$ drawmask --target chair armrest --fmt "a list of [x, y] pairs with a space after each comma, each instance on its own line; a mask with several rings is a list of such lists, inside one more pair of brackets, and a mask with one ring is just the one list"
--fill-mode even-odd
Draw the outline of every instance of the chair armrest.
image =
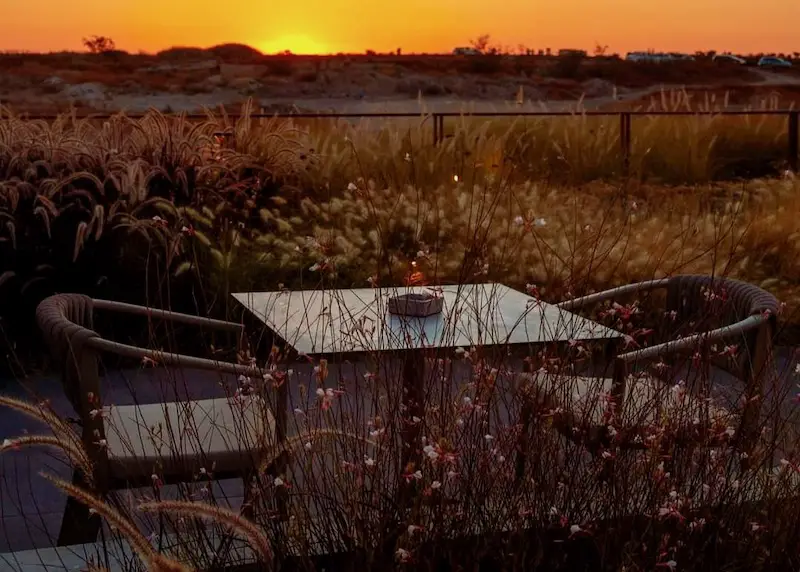
[[136, 347], [111, 341], [98, 337], [93, 337], [86, 342], [88, 346], [98, 350], [122, 356], [141, 360], [148, 359], [159, 365], [178, 366], [182, 367], [215, 371], [239, 375], [252, 376], [262, 376], [265, 371], [256, 367], [218, 361], [180, 354], [164, 352]]
[[659, 288], [666, 287], [671, 279], [665, 278], [636, 283], [622, 286], [555, 304], [559, 308], [565, 310], [574, 310], [588, 305], [597, 303], [631, 293], [648, 291]]
[[700, 343], [708, 343], [721, 340], [753, 329], [770, 319], [768, 315], [753, 315], [741, 321], [731, 325], [667, 342], [653, 346], [618, 355], [617, 358], [627, 363], [660, 357], [664, 355], [688, 350], [694, 348]]
[[208, 318], [152, 308], [114, 301], [95, 299], [93, 305], [95, 309], [114, 311], [151, 317], [155, 317], [170, 321], [220, 330], [236, 332], [241, 332], [243, 328], [241, 324]]

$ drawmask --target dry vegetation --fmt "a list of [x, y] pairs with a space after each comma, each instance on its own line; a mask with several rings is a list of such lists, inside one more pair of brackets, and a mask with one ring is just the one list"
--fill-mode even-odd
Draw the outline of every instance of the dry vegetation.
[[112, 110], [125, 107], [123, 96], [152, 96], [156, 94], [215, 95], [222, 100], [224, 94], [236, 97], [230, 103], [240, 103], [249, 95], [266, 98], [358, 97], [389, 98], [450, 96], [471, 100], [511, 100], [521, 86], [532, 100], [577, 100], [581, 95], [610, 96], [614, 90], [638, 89], [659, 85], [718, 85], [757, 84], [764, 78], [750, 67], [716, 65], [707, 59], [664, 65], [626, 62], [614, 57], [582, 59], [539, 56], [489, 55], [464, 57], [424, 55], [265, 56], [246, 46], [225, 45], [205, 50], [194, 48], [176, 48], [153, 55], [137, 55], [118, 51], [96, 54], [68, 53], [40, 54], [0, 54], [0, 100], [18, 112], [51, 113], [75, 106]]
[[[425, 243], [446, 281], [476, 226], [488, 232], [482, 255], [491, 257], [492, 276], [511, 284], [564, 284], [572, 278], [563, 270], [587, 266], [563, 263], [588, 254], [579, 244], [610, 244], [613, 248], [591, 267], [594, 288], [666, 272], [710, 272], [721, 263], [746, 280], [768, 284], [792, 307], [799, 301], [800, 272], [795, 179], [784, 174], [786, 119], [733, 117], [637, 118], [632, 132], [631, 177], [622, 183], [617, 120], [613, 118], [573, 117], [496, 121], [452, 120], [445, 129], [451, 135], [442, 146], [433, 147], [424, 119], [396, 127], [364, 129], [351, 124], [250, 119], [247, 115], [233, 122], [213, 114], [203, 123], [152, 113], [142, 119], [118, 118], [94, 123], [65, 116], [53, 123], [7, 118], [0, 123], [3, 234], [1, 271], [6, 309], [17, 307], [18, 294], [72, 289], [116, 293], [156, 244], [165, 250], [158, 256], [180, 275], [189, 269], [203, 280], [215, 280], [223, 269], [233, 281], [257, 276], [259, 285], [296, 284], [297, 272], [313, 263], [304, 249], [309, 235], [327, 244], [341, 283], [362, 284], [377, 268], [378, 257], [390, 255], [391, 264], [380, 269], [395, 279]], [[503, 242], [516, 216], [546, 218], [548, 225], [515, 245], [512, 255]], [[722, 245], [721, 240], [732, 246], [722, 261], [699, 255]], [[96, 267], [96, 259], [117, 260], [122, 255], [127, 264]], [[738, 176], [776, 177], [744, 182], [724, 182]], [[376, 237], [375, 221], [385, 221], [386, 236]], [[543, 240], [550, 254], [544, 257], [534, 241]], [[219, 140], [215, 133], [229, 130], [234, 136]], [[195, 228], [196, 234], [180, 233], [184, 226]], [[495, 259], [497, 249], [505, 251], [505, 260]]]
[[734, 107], [744, 109], [796, 109], [800, 103], [800, 85], [778, 85], [770, 86], [748, 85], [720, 85], [714, 88], [687, 88], [672, 91], [664, 90], [660, 93], [646, 95], [637, 100], [629, 100], [605, 106], [602, 109], [613, 110], [689, 110], [703, 109], [720, 110]]
[[[100, 123], [64, 116], [52, 123], [5, 116], [0, 123], [0, 287], [5, 336], [21, 340], [36, 303], [51, 292], [79, 291], [103, 297], [225, 315], [229, 292], [280, 288], [496, 281], [522, 290], [534, 283], [547, 301], [672, 273], [726, 274], [763, 286], [787, 304], [785, 319], [800, 307], [800, 181], [784, 171], [786, 121], [711, 117], [641, 119], [634, 129], [630, 177], [621, 176], [617, 121], [584, 117], [486, 122], [463, 119], [447, 127], [453, 136], [433, 147], [426, 122], [368, 130], [348, 123], [306, 125], [282, 119], [253, 120], [249, 105], [236, 121], [212, 114], [202, 123], [153, 112], [142, 118], [117, 117]], [[514, 376], [478, 353], [464, 356], [468, 372], [456, 396], [444, 395], [425, 404], [426, 458], [414, 471], [398, 466], [398, 444], [389, 436], [400, 422], [396, 383], [356, 384], [365, 401], [333, 391], [344, 383], [320, 361], [298, 382], [307, 401], [297, 404], [295, 473], [258, 478], [255, 517], [181, 502], [197, 498], [203, 483], [193, 483], [178, 502], [158, 499], [117, 510], [61, 482], [62, 489], [85, 500], [130, 540], [150, 570], [178, 570], [127, 522], [141, 512], [165, 512], [167, 520], [149, 521], [147, 530], [176, 531], [198, 545], [181, 559], [201, 570], [217, 548], [204, 542], [206, 528], [184, 516], [208, 517], [247, 540], [265, 567], [294, 550], [302, 570], [311, 566], [310, 544], [342, 539], [362, 548], [353, 569], [386, 569], [394, 563], [433, 565], [443, 558], [498, 569], [569, 569], [579, 559], [597, 556], [608, 570], [796, 568], [795, 440], [778, 414], [765, 421], [774, 436], [750, 451], [739, 450], [733, 439], [719, 450], [699, 446], [688, 455], [675, 457], [669, 418], [650, 426], [659, 446], [631, 455], [609, 449], [618, 470], [609, 481], [607, 456], [589, 457], [580, 445], [566, 445], [551, 430], [552, 411], [538, 411], [531, 432], [537, 437], [522, 481], [508, 461], [515, 456], [522, 396], [504, 403]], [[424, 492], [410, 512], [394, 504], [389, 493], [416, 479]], [[292, 519], [285, 527], [270, 518], [277, 490], [288, 482]], [[486, 426], [480, 416], [502, 402], [509, 418]], [[462, 530], [493, 532], [459, 544], [442, 544]], [[628, 318], [608, 317], [611, 326], [641, 331], [634, 311]], [[500, 537], [506, 526], [534, 526], [534, 536]], [[311, 436], [320, 431], [339, 437], [317, 447]], [[323, 456], [334, 470], [321, 476], [314, 471]], [[243, 381], [255, 391], [270, 389], [258, 379]], [[3, 449], [38, 444], [24, 440], [4, 442]], [[784, 462], [779, 472], [766, 471], [777, 454]], [[713, 439], [726, 435], [730, 427], [713, 425]], [[745, 501], [757, 489], [764, 501], [756, 506]], [[763, 178], [732, 182], [735, 175], [755, 173]], [[62, 435], [72, 459], [84, 459]], [[557, 357], [565, 363], [579, 363], [579, 354]], [[743, 453], [758, 460], [742, 468]], [[222, 130], [233, 134], [224, 141], [214, 135]], [[454, 356], [440, 355], [445, 368]]]

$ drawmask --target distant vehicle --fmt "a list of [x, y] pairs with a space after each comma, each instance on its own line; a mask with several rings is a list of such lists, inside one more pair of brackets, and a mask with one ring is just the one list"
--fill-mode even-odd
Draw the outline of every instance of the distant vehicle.
[[729, 64], [744, 65], [747, 63], [745, 59], [739, 57], [732, 54], [715, 54], [712, 58], [712, 62], [723, 64]]
[[656, 61], [661, 61], [661, 55], [659, 54], [644, 52], [629, 52], [626, 56], [626, 60], [635, 62]]
[[782, 58], [771, 56], [765, 56], [759, 60], [757, 65], [760, 67], [773, 67], [777, 68], [779, 67], [783, 68], [792, 67], [792, 63]]
[[458, 47], [453, 50], [453, 55], [480, 55], [481, 53], [480, 51], [474, 48], [466, 47]]
[[693, 60], [695, 57], [686, 54], [670, 53], [642, 52], [629, 52], [626, 56], [626, 61], [639, 62], [665, 62], [687, 60]]

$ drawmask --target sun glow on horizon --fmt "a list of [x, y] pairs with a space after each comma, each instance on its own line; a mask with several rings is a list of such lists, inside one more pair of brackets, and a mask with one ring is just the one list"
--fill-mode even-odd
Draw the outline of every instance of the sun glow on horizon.
[[264, 42], [260, 42], [257, 46], [264, 54], [273, 54], [282, 52], [288, 50], [294, 54], [303, 55], [317, 55], [330, 53], [330, 48], [323, 43], [307, 35], [301, 34], [286, 34]]

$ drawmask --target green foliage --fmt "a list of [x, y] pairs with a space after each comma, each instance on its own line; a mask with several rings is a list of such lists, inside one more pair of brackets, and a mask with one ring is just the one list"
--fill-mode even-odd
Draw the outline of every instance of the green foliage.
[[[799, 228], [794, 217], [780, 215], [796, 194], [793, 180], [760, 182], [744, 194], [739, 185], [699, 186], [681, 192], [650, 184], [640, 189], [637, 182], [706, 184], [717, 176], [775, 174], [785, 145], [785, 126], [781, 119], [637, 117], [633, 130], [630, 178], [623, 187], [649, 208], [632, 216], [619, 203], [620, 151], [617, 121], [586, 116], [483, 121], [470, 119], [448, 120], [446, 131], [453, 136], [434, 147], [425, 119], [400, 120], [388, 127], [368, 121], [359, 123], [319, 121], [310, 126], [284, 119], [254, 120], [250, 103], [237, 120], [211, 114], [201, 123], [153, 111], [139, 120], [120, 115], [101, 123], [64, 116], [51, 123], [10, 117], [0, 121], [0, 313], [18, 324], [29, 324], [37, 301], [55, 291], [74, 291], [137, 302], [168, 299], [200, 305], [192, 311], [221, 311], [229, 291], [271, 289], [283, 285], [313, 287], [323, 282], [362, 287], [370, 280], [400, 283], [416, 259], [431, 281], [453, 281], [488, 264], [495, 279], [517, 286], [536, 281], [555, 297], [577, 281], [578, 269], [590, 269], [592, 287], [679, 269], [714, 270], [714, 264], [700, 254], [721, 247], [719, 225], [727, 224], [728, 264], [756, 283], [779, 275], [778, 289], [792, 305], [800, 278]], [[531, 236], [515, 236], [508, 225], [518, 217], [549, 220]], [[674, 250], [675, 240], [688, 231], [697, 233], [690, 249]], [[576, 237], [575, 228], [598, 228], [598, 217], [607, 221], [602, 229]], [[764, 204], [773, 204], [778, 218], [765, 223]], [[663, 107], [680, 108], [685, 99], [673, 96]], [[722, 223], [715, 208], [737, 211]], [[606, 251], [602, 264], [585, 256]]]

